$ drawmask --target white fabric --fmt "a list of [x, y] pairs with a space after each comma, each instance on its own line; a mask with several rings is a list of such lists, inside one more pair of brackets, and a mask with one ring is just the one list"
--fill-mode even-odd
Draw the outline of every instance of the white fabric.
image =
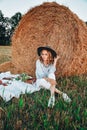
[[48, 78], [50, 78], [56, 80], [55, 74], [54, 73], [50, 73], [48, 76]]
[[[0, 95], [4, 100], [8, 101], [13, 97], [19, 98], [20, 94], [25, 94], [27, 92], [28, 93], [32, 93], [36, 91], [39, 91], [41, 89], [34, 84], [33, 85], [31, 84], [25, 83], [21, 81], [16, 81], [15, 78], [19, 75], [14, 75], [9, 72], [4, 72], [6, 73], [1, 73], [0, 76], [0, 81], [1, 79], [3, 83], [7, 83], [9, 85], [6, 86], [0, 85]], [[3, 79], [4, 77], [7, 78], [11, 77], [10, 78], [12, 77], [14, 79], [11, 81], [12, 80], [8, 81], [10, 80], [5, 80]]]
[[47, 66], [46, 66], [42, 63], [41, 62], [39, 59], [36, 61], [36, 79], [37, 77], [36, 86], [38, 86], [40, 88], [50, 89], [51, 84], [44, 79], [44, 77], [50, 78], [56, 80], [55, 74], [54, 73], [56, 70], [55, 66], [52, 64], [51, 64]]
[[37, 79], [36, 82], [36, 86], [41, 89], [41, 88], [50, 89], [51, 84], [44, 79], [43, 78], [41, 79]]
[[53, 74], [56, 70], [55, 66], [52, 64], [46, 66], [38, 59], [36, 62], [36, 75], [37, 79], [43, 78], [44, 77], [48, 77], [48, 75]]
[[[4, 72], [6, 73], [1, 73], [0, 75], [0, 79], [2, 82], [7, 84], [7, 86], [1, 85], [0, 86], [0, 96], [6, 101], [8, 101], [13, 97], [19, 98], [20, 94], [31, 93], [36, 92], [34, 91], [39, 91], [41, 88], [50, 89], [51, 84], [44, 79], [43, 78], [39, 79], [38, 78], [34, 84], [31, 84], [23, 82], [20, 80], [18, 81], [14, 79], [20, 75], [16, 74], [18, 75], [14, 75], [9, 72]], [[55, 75], [51, 73], [50, 75], [49, 73], [49, 78], [51, 78], [55, 79]], [[12, 78], [12, 80], [7, 80], [2, 78]]]

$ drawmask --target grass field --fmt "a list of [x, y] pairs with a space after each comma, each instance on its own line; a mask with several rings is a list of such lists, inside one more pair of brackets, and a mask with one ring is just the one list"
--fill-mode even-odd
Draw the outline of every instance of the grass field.
[[0, 64], [6, 62], [6, 61], [10, 61], [11, 59], [11, 46], [0, 46]]
[[[1, 129], [0, 130], [87, 130], [87, 75], [83, 75], [79, 76], [75, 76], [63, 78], [62, 77], [58, 79], [57, 80], [58, 85], [57, 86], [60, 90], [67, 93], [72, 100], [72, 101], [73, 102], [69, 103], [64, 102], [62, 97], [58, 95], [56, 95], [56, 102], [54, 108], [49, 108], [47, 107], [49, 96], [50, 98], [50, 92], [46, 90], [41, 90], [32, 94], [21, 94], [19, 99], [14, 98], [8, 102], [5, 102], [0, 96], [0, 107], [2, 107], [5, 112], [5, 118], [3, 117], [1, 121], [1, 117], [0, 120], [0, 122], [4, 125], [2, 129]], [[0, 63], [4, 62], [8, 60], [11, 60], [11, 47], [0, 47]], [[4, 56], [6, 58], [1, 58]], [[0, 129], [1, 127], [1, 125], [0, 123]], [[1, 122], [2, 121], [3, 119], [3, 122]]]

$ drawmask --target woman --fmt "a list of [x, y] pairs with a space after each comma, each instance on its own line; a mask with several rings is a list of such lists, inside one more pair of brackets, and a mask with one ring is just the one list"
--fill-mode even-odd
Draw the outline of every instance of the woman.
[[55, 75], [57, 60], [60, 58], [53, 49], [47, 46], [44, 47], [39, 47], [37, 50], [37, 51], [39, 58], [36, 62], [36, 76], [37, 80], [36, 81], [36, 85], [41, 88], [44, 88], [50, 90], [51, 94], [51, 96], [48, 103], [48, 107], [52, 106], [53, 107], [55, 103], [55, 92], [63, 96], [64, 100], [68, 102], [69, 102], [72, 100], [67, 96], [68, 95], [60, 91], [56, 88], [56, 79]]

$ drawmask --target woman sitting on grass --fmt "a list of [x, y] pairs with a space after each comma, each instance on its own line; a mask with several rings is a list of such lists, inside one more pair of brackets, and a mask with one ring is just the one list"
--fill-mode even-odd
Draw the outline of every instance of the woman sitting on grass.
[[56, 83], [57, 85], [56, 80], [55, 73], [56, 69], [56, 65], [57, 61], [59, 58], [59, 57], [53, 49], [47, 46], [43, 47], [39, 47], [37, 50], [37, 51], [39, 58], [36, 62], [36, 78], [37, 78], [36, 82], [36, 86], [41, 87], [39, 88], [44, 88], [50, 90], [51, 94], [51, 97], [49, 98], [48, 107], [52, 107], [51, 106], [53, 107], [55, 103], [55, 92], [61, 95], [62, 95], [62, 96], [64, 100], [64, 101], [69, 102], [72, 100], [67, 96], [67, 94], [60, 91], [56, 88]]

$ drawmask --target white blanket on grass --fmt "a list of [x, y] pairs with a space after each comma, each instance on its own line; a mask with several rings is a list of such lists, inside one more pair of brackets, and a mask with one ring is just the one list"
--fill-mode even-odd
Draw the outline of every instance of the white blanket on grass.
[[[20, 75], [16, 74], [18, 75], [14, 75], [9, 72], [4, 72], [6, 73], [0, 73], [0, 80], [2, 80], [2, 82], [8, 84], [6, 85], [8, 86], [0, 85], [0, 96], [6, 101], [8, 101], [13, 97], [19, 98], [20, 94], [31, 93], [36, 92], [34, 91], [38, 91], [41, 89], [37, 87], [36, 88], [35, 82], [33, 85], [28, 83], [23, 82], [20, 80], [18, 81], [14, 79], [16, 78]], [[11, 78], [12, 76], [12, 80], [6, 80], [2, 78]]]

